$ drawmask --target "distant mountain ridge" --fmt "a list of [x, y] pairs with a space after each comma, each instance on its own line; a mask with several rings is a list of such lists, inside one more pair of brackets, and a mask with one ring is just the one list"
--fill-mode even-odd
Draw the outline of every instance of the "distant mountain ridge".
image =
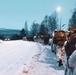
[[10, 29], [0, 28], [0, 34], [1, 36], [10, 37], [15, 34], [20, 34], [20, 30], [12, 29]]
[[12, 29], [0, 28], [0, 30], [20, 30], [18, 29]]

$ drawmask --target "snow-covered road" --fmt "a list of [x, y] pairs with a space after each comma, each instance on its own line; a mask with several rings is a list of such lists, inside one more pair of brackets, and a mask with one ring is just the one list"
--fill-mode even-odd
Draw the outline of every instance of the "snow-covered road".
[[7, 41], [5, 42], [1, 42], [0, 45], [0, 75], [15, 75], [17, 72], [25, 62], [27, 63], [31, 61], [32, 57], [35, 55], [38, 50], [38, 48], [40, 48], [38, 45], [32, 42], [22, 41]]
[[51, 51], [51, 46], [47, 45], [44, 45], [37, 42], [32, 42], [19, 40], [17, 41], [1, 41], [0, 44], [0, 75], [64, 75], [64, 70], [63, 66], [59, 67], [57, 61], [57, 56], [53, 53]]

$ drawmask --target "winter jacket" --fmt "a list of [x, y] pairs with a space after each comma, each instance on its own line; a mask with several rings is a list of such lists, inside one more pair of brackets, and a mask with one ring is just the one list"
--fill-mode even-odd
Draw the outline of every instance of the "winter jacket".
[[73, 70], [73, 75], [76, 75], [76, 49], [71, 55], [69, 58], [68, 62], [69, 64], [69, 68], [70, 66]]

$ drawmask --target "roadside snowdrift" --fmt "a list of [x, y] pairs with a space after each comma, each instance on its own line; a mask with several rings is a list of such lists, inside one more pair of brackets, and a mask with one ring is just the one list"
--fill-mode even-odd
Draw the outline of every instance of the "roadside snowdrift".
[[[45, 46], [41, 45], [41, 52], [35, 55], [32, 60], [30, 64], [30, 67], [29, 65], [27, 69], [25, 68], [24, 67], [23, 74], [21, 75], [64, 75], [64, 70], [63, 66], [59, 67], [57, 63], [57, 57], [53, 52], [52, 54], [50, 46]], [[27, 65], [26, 63], [25, 67]]]

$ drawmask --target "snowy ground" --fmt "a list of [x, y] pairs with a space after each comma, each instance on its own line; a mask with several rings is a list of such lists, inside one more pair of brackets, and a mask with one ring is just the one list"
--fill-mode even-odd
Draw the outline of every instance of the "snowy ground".
[[51, 47], [47, 45], [46, 46], [39, 43], [34, 42], [20, 41], [10, 41], [2, 42], [1, 40], [0, 45], [0, 75], [64, 75], [64, 71], [63, 66], [59, 67], [57, 63], [57, 58], [55, 54], [51, 52]]

